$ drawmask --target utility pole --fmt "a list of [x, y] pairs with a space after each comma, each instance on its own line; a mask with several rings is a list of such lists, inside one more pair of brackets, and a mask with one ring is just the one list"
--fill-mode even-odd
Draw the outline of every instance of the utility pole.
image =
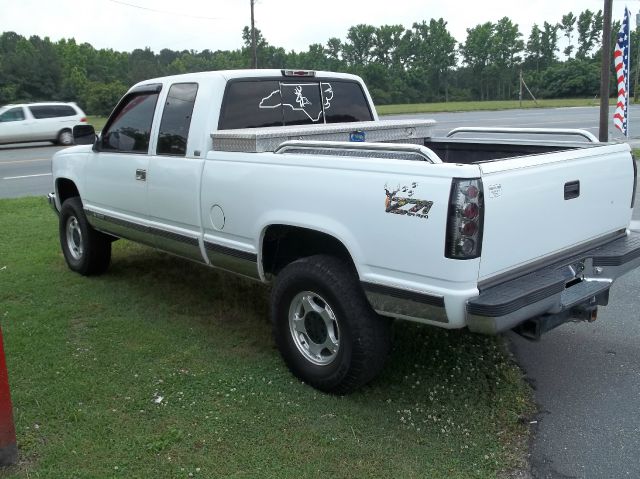
[[523, 88], [523, 74], [522, 69], [520, 69], [519, 76], [519, 107], [522, 108]]
[[600, 99], [599, 142], [608, 142], [608, 127], [609, 105], [609, 83], [610, 73], [611, 51], [611, 30], [612, 8], [612, 0], [604, 0], [603, 31], [601, 53], [601, 74]]
[[255, 31], [254, 12], [254, 7], [256, 0], [250, 0], [251, 14], [251, 32], [252, 54], [252, 68], [257, 69], [257, 54], [256, 35]]

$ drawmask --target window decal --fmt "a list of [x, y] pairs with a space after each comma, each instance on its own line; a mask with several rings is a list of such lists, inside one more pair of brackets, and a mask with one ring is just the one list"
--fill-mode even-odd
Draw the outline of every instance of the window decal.
[[260, 100], [259, 109], [270, 109], [284, 107], [289, 107], [293, 111], [299, 111], [304, 113], [312, 122], [316, 123], [320, 121], [323, 116], [324, 110], [329, 109], [334, 95], [331, 84], [322, 82], [319, 87], [322, 89], [322, 106], [316, 105], [306, 96], [316, 92], [319, 84], [315, 83], [303, 83], [299, 84], [285, 83], [280, 83], [280, 89], [272, 91], [270, 94]]

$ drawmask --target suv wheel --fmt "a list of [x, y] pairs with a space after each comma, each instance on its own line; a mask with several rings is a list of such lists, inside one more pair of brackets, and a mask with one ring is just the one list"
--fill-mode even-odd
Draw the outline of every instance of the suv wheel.
[[74, 142], [73, 133], [69, 130], [64, 130], [59, 133], [57, 138], [56, 143], [60, 145], [67, 146], [72, 145]]

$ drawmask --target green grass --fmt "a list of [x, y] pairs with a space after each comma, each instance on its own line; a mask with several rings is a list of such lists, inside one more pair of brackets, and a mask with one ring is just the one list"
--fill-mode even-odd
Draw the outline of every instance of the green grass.
[[[588, 106], [599, 106], [599, 99], [550, 99], [546, 100], [539, 100], [537, 105], [531, 100], [522, 101], [522, 107], [517, 100], [491, 101], [442, 102], [438, 103], [407, 104], [385, 105], [381, 105], [375, 106], [379, 115], [446, 112], [458, 112], [488, 110], [501, 110], [523, 108], [550, 108], [565, 107]], [[611, 105], [614, 100], [610, 100]]]
[[106, 117], [98, 116], [91, 116], [91, 115], [87, 117], [88, 119], [88, 123], [94, 126], [95, 130], [100, 132], [103, 128], [105, 124], [107, 119]]
[[521, 465], [526, 452], [527, 418], [532, 412], [529, 390], [499, 339], [399, 322], [394, 325], [395, 346], [388, 365], [378, 380], [351, 396], [337, 397], [323, 394], [297, 381], [285, 368], [272, 341], [267, 316], [268, 291], [262, 286], [122, 240], [114, 243], [113, 265], [105, 276], [86, 278], [68, 271], [59, 249], [56, 218], [41, 199], [0, 200], [0, 323], [3, 329], [21, 460], [19, 466], [0, 472], [2, 478], [53, 478], [276, 477], [373, 477], [490, 478]]

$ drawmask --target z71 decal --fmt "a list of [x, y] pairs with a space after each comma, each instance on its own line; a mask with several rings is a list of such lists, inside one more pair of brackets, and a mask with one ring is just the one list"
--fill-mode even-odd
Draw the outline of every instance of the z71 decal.
[[419, 184], [414, 182], [409, 186], [400, 186], [399, 184], [395, 190], [390, 191], [387, 185], [384, 187], [386, 196], [385, 203], [385, 212], [395, 214], [410, 216], [414, 216], [420, 218], [428, 219], [428, 214], [433, 204], [433, 201], [422, 200], [413, 198], [414, 190]]

